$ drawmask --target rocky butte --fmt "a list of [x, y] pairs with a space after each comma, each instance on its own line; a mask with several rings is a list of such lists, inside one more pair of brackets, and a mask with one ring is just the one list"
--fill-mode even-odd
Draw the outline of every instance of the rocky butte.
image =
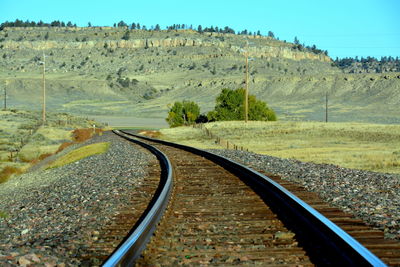
[[330, 108], [330, 120], [335, 121], [356, 121], [386, 123], [400, 123], [400, 73], [368, 74], [354, 74], [344, 73], [332, 64], [332, 60], [324, 53], [315, 53], [306, 49], [299, 49], [295, 44], [263, 36], [223, 34], [219, 33], [200, 33], [190, 30], [147, 31], [143, 30], [129, 30], [125, 28], [97, 27], [85, 28], [53, 27], [49, 28], [6, 28], [0, 31], [0, 90], [6, 87], [9, 106], [19, 108], [40, 109], [41, 89], [41, 62], [46, 55], [46, 77], [48, 105], [51, 110], [88, 115], [126, 115], [138, 117], [166, 117], [167, 105], [177, 100], [188, 99], [199, 103], [203, 112], [213, 108], [215, 98], [222, 88], [236, 88], [244, 86], [245, 57], [243, 52], [248, 51], [250, 59], [250, 93], [265, 101], [276, 110], [280, 119], [299, 120], [324, 120], [325, 97], [328, 93]]

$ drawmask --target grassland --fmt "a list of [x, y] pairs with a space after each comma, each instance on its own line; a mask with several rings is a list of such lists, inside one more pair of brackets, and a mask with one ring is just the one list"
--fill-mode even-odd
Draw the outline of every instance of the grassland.
[[[242, 122], [213, 122], [205, 125], [212, 133], [239, 146], [243, 146], [254, 152], [284, 158], [296, 159], [309, 162], [335, 164], [343, 167], [391, 173], [400, 173], [400, 125], [389, 125], [354, 123], [331, 123], [309, 122], [287, 122], [283, 121], [273, 122], [251, 122], [246, 123]], [[211, 139], [205, 136], [203, 130], [187, 127], [160, 130], [163, 139], [169, 140], [201, 148], [222, 148]]]
[[98, 154], [101, 154], [107, 151], [109, 147], [110, 143], [106, 142], [101, 142], [103, 143], [98, 143], [84, 146], [74, 150], [57, 159], [48, 166], [48, 168], [55, 168], [63, 166], [80, 160], [87, 157]]
[[44, 157], [57, 151], [62, 144], [71, 142], [74, 137], [72, 132], [77, 128], [87, 128], [95, 124], [100, 125], [96, 122], [62, 113], [64, 114], [48, 113], [46, 125], [42, 125], [40, 112], [32, 112], [17, 110], [8, 110], [6, 111], [0, 111], [0, 183], [5, 181], [13, 174], [22, 172], [29, 168], [33, 162], [44, 158]]

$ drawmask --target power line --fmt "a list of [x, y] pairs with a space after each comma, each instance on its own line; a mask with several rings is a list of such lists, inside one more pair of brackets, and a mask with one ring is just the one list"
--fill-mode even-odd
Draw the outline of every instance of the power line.
[[400, 46], [394, 47], [360, 47], [356, 46], [352, 47], [339, 46], [337, 47], [324, 47], [330, 49], [334, 48], [335, 49], [339, 48], [352, 49], [352, 48], [357, 49], [396, 49], [400, 48]]

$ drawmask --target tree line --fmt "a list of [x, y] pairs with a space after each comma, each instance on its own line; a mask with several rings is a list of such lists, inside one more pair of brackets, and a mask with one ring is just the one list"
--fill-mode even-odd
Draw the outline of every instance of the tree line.
[[369, 56], [365, 58], [363, 57], [359, 58], [356, 56], [355, 58], [351, 57], [347, 57], [339, 59], [337, 56], [335, 60], [334, 61], [335, 65], [339, 67], [344, 68], [351, 66], [354, 63], [362, 63], [360, 64], [369, 63], [391, 63], [400, 64], [400, 60], [399, 57], [393, 58], [395, 57], [390, 56], [386, 56], [382, 57], [381, 58], [380, 60], [374, 57]]
[[[262, 36], [261, 31], [259, 30], [253, 32], [246, 29], [241, 31], [236, 31], [229, 26], [221, 27], [216, 26], [204, 27], [201, 24], [195, 27], [191, 24], [174, 24], [165, 27], [165, 30], [186, 30], [188, 29], [196, 31], [200, 33], [208, 32], [215, 33], [227, 33], [241, 35], [253, 35]], [[25, 21], [17, 19], [14, 21], [6, 21], [0, 24], [0, 30], [2, 30], [6, 27], [77, 27], [77, 23], [72, 23], [71, 21], [67, 22], [56, 20], [49, 23], [44, 22], [41, 20], [37, 22], [27, 20]], [[153, 25], [149, 27], [148, 26], [133, 22], [134, 23], [128, 24], [122, 20], [119, 22], [113, 24], [113, 27], [126, 27], [135, 30], [135, 29], [142, 30], [161, 31], [162, 29], [159, 24]], [[275, 34], [271, 31], [268, 31], [267, 37], [275, 38]], [[87, 27], [94, 27], [91, 22], [88, 22]]]
[[2, 30], [6, 27], [77, 27], [77, 26], [74, 22], [74, 25], [70, 20], [66, 23], [62, 21], [56, 20], [49, 23], [46, 23], [41, 20], [38, 21], [38, 22], [26, 20], [27, 21], [24, 21], [17, 19], [13, 22], [11, 22], [7, 21], [0, 24], [0, 30]]
[[379, 73], [395, 71], [394, 72], [400, 71], [400, 58], [398, 57], [395, 58], [391, 56], [383, 56], [380, 60], [374, 57], [360, 57], [362, 58], [357, 57], [350, 57], [340, 58], [340, 60], [337, 56], [333, 63], [333, 65], [345, 71], [355, 72], [359, 70], [369, 72], [374, 72]]
[[304, 51], [306, 51], [311, 52], [315, 54], [326, 54], [324, 55], [328, 56], [328, 51], [326, 50], [322, 50], [317, 48], [315, 44], [311, 46], [308, 46], [303, 43], [304, 44], [300, 44], [300, 42], [296, 35], [293, 42], [294, 44], [292, 48], [295, 50]]

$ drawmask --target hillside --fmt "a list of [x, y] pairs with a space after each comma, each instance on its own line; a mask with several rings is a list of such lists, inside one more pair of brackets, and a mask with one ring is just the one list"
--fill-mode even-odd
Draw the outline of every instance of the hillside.
[[48, 113], [46, 117], [46, 126], [41, 125], [41, 112], [35, 112], [18, 110], [0, 111], [0, 183], [6, 180], [3, 171], [5, 167], [10, 167], [25, 170], [33, 163], [55, 152], [59, 149], [60, 145], [66, 142], [70, 142], [73, 138], [73, 130], [79, 128], [90, 128], [86, 132], [92, 133], [93, 124], [96, 124], [98, 128], [104, 126], [92, 120], [69, 115], [64, 113]]
[[265, 101], [276, 110], [280, 119], [297, 120], [324, 120], [325, 94], [329, 93], [330, 121], [353, 121], [399, 123], [400, 85], [400, 73], [370, 74], [345, 74], [339, 69], [332, 66], [332, 60], [323, 53], [319, 54], [298, 50], [295, 45], [267, 37], [212, 33], [200, 33], [188, 30], [150, 31], [103, 27], [91, 28], [56, 28], [6, 28], [0, 32], [0, 88], [7, 88], [7, 105], [19, 108], [39, 109], [41, 97], [41, 62], [44, 52], [46, 56], [46, 78], [48, 106], [52, 111], [67, 112], [83, 115], [106, 115], [162, 118], [166, 116], [167, 105], [177, 100], [188, 99], [198, 102], [204, 112], [213, 108], [215, 96], [225, 87], [234, 89], [243, 86], [245, 74], [243, 49], [248, 50], [250, 58], [250, 92]]

